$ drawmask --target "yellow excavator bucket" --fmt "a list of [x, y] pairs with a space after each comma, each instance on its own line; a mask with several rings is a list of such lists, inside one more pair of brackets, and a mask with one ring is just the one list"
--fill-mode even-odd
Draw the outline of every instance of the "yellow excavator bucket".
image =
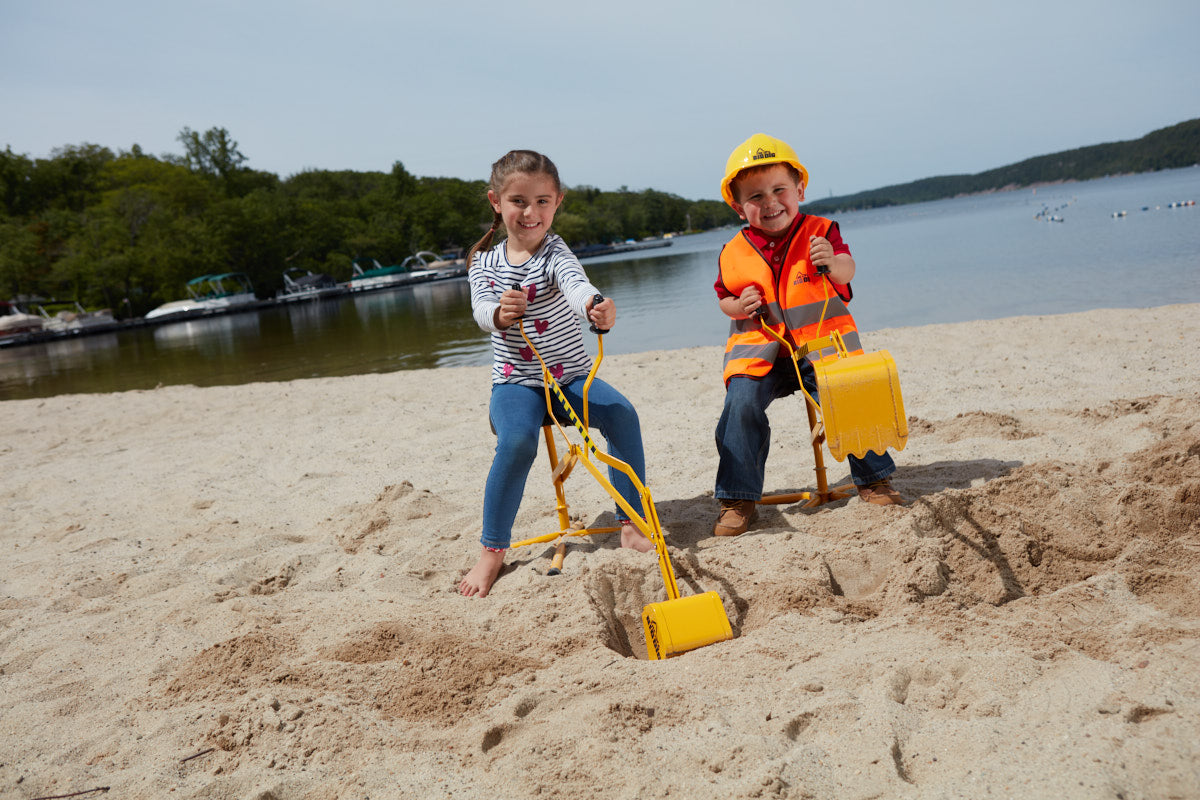
[[889, 351], [877, 351], [868, 353], [828, 358], [814, 364], [827, 447], [835, 459], [842, 462], [849, 453], [861, 458], [870, 450], [882, 455], [889, 446], [902, 451], [909, 435], [896, 365]]
[[643, 610], [642, 618], [648, 660], [662, 660], [710, 644], [731, 639], [733, 635], [731, 626], [719, 595], [714, 590], [699, 594], [648, 604]]

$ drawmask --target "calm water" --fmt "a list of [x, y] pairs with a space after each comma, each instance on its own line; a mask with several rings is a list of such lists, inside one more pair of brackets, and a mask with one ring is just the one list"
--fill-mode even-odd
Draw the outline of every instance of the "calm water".
[[[1106, 307], [1142, 307], [1200, 301], [1200, 207], [1168, 208], [1173, 201], [1200, 200], [1200, 167], [838, 215], [838, 220], [859, 266], [852, 309], [862, 330], [923, 324], [1078, 311]], [[467, 280], [457, 280], [50, 343], [0, 350], [0, 399], [152, 388], [159, 384], [215, 385], [490, 363], [490, 340], [472, 322]], [[591, 280], [618, 305], [618, 324], [605, 339], [606, 354], [723, 344], [728, 325], [712, 294], [717, 253], [733, 229], [677, 238], [671, 247], [648, 251], [635, 258], [612, 256], [583, 262]]]

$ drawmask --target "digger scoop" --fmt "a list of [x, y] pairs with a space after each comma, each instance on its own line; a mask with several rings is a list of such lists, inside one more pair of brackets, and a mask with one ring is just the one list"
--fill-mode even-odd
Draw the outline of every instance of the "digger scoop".
[[[711, 644], [732, 639], [733, 632], [721, 598], [714, 590], [684, 597], [680, 596], [674, 572], [656, 514], [652, 510], [650, 524], [643, 531], [654, 545], [668, 600], [647, 604], [641, 612], [648, 660], [661, 660]], [[634, 518], [631, 522], [640, 527], [641, 520]]]
[[714, 590], [702, 593], [651, 604], [644, 607], [642, 617], [648, 660], [658, 660], [668, 658], [687, 651], [732, 638], [732, 629], [720, 598]]
[[848, 356], [843, 349], [838, 355], [815, 363], [814, 367], [827, 447], [834, 458], [841, 462], [849, 453], [861, 458], [869, 451], [882, 454], [889, 446], [901, 451], [906, 445], [908, 430], [896, 365], [889, 352], [884, 350]]

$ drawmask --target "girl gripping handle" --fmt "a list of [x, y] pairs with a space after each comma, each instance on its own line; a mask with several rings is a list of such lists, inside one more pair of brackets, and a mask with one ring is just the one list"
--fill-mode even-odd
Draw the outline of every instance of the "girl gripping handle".
[[[548, 231], [564, 196], [556, 167], [547, 157], [529, 150], [512, 150], [493, 164], [487, 196], [495, 214], [491, 228], [467, 254], [473, 316], [483, 330], [491, 332], [494, 357], [489, 415], [497, 436], [495, 454], [485, 487], [480, 558], [458, 585], [461, 595], [486, 597], [499, 574], [529, 471], [536, 456], [541, 426], [547, 411], [541, 366], [514, 325], [522, 324], [577, 414], [582, 410], [582, 389], [592, 362], [585, 350], [580, 321], [586, 317], [599, 329], [611, 328], [617, 314], [611, 298], [594, 304], [598, 291], [589, 282], [578, 260], [559, 236]], [[629, 400], [599, 378], [594, 379], [589, 393], [590, 422], [603, 434], [612, 456], [628, 464], [644, 484], [644, 456], [638, 417]], [[618, 508], [617, 516], [622, 525], [621, 545], [645, 552], [653, 546]], [[608, 469], [613, 486], [634, 509], [640, 507], [640, 497], [625, 473]], [[492, 248], [492, 238], [502, 222], [508, 237]]]

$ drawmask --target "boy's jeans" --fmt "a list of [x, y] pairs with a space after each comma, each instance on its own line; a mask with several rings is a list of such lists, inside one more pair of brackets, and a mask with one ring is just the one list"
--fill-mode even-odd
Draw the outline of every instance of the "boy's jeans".
[[[537, 454], [541, 427], [548, 411], [543, 389], [514, 384], [493, 384], [489, 412], [497, 437], [495, 455], [487, 480], [484, 499], [482, 545], [495, 548], [506, 548], [510, 545], [512, 527], [519, 508], [528, 474]], [[628, 464], [644, 484], [645, 465], [639, 418], [631, 403], [614, 388], [597, 378], [593, 380], [589, 393], [589, 426], [599, 429], [612, 456]], [[641, 512], [641, 500], [626, 473], [609, 468], [609, 478], [620, 495], [637, 511]], [[582, 376], [559, 386], [582, 421], [582, 389], [587, 377]], [[618, 508], [617, 517], [622, 520], [629, 516]], [[560, 405], [558, 399], [551, 394], [556, 410]]]
[[[763, 379], [734, 376], [729, 382], [723, 411], [716, 430], [716, 442], [720, 458], [714, 495], [720, 500], [761, 500], [765, 475], [765, 466], [770, 444], [770, 426], [765, 410], [773, 400], [795, 393], [799, 389], [795, 371], [789, 360], [778, 361]], [[893, 459], [886, 452], [882, 455], [869, 451], [863, 459], [847, 455], [852, 481], [859, 487], [890, 476], [896, 469]], [[818, 401], [815, 374], [807, 358], [800, 364], [804, 386]]]

